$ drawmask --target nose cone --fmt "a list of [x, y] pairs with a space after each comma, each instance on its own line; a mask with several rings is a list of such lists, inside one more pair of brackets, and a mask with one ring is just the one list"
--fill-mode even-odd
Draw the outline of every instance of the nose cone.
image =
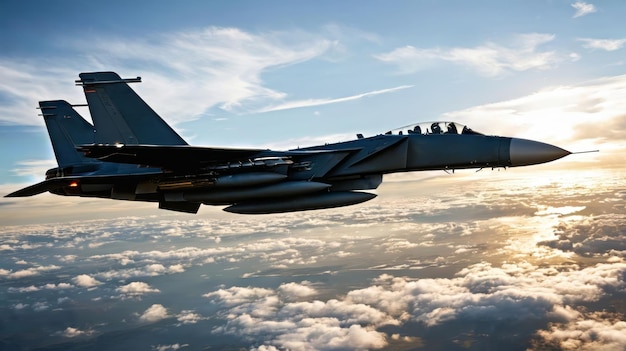
[[560, 148], [549, 144], [523, 139], [512, 138], [510, 145], [510, 156], [511, 166], [523, 166], [543, 163], [555, 160], [571, 154], [569, 151]]

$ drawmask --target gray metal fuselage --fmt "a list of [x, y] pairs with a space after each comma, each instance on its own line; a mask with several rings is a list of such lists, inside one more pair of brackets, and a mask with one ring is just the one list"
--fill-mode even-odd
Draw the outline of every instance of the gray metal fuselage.
[[[492, 167], [511, 167], [510, 156], [510, 138], [472, 134], [465, 135], [455, 134], [436, 134], [424, 135], [420, 134], [406, 135], [382, 135], [340, 143], [299, 149], [301, 151], [310, 151], [333, 150], [337, 152], [344, 151], [348, 154], [322, 177], [338, 177], [359, 175], [382, 174], [413, 171], [457, 169]], [[324, 155], [310, 156], [309, 160], [313, 163], [319, 158], [323, 161]], [[312, 174], [305, 175], [317, 177], [316, 170], [312, 168]]]

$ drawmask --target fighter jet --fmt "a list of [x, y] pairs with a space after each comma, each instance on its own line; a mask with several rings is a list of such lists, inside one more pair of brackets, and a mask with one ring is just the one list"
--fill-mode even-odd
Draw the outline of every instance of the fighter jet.
[[113, 72], [80, 73], [76, 84], [83, 87], [94, 125], [89, 124], [65, 101], [41, 101], [40, 106], [59, 166], [47, 172], [45, 181], [7, 195], [11, 197], [31, 196], [48, 191], [60, 195], [158, 202], [159, 208], [196, 214], [201, 204], [225, 206], [224, 211], [242, 214], [266, 214], [321, 209], [353, 205], [374, 199], [376, 195], [366, 191], [375, 189], [382, 183], [383, 175], [388, 173], [433, 170], [453, 171], [457, 169], [518, 167], [549, 162], [567, 156], [570, 152], [550, 144], [524, 139], [485, 135], [459, 123], [438, 121], [414, 124], [368, 137], [358, 134], [355, 140], [283, 151], [189, 146], [166, 122], [129, 87], [128, 83], [141, 82], [141, 77], [125, 79]]

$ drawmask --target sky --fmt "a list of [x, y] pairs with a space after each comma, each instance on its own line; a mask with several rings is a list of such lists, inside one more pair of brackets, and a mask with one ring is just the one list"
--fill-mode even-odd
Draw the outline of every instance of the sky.
[[[252, 217], [223, 213], [220, 208], [203, 206], [197, 215], [174, 214], [156, 209], [154, 205], [110, 200], [65, 198], [49, 194], [0, 201], [0, 349], [102, 349], [193, 350], [205, 347], [262, 350], [427, 349], [596, 350], [624, 348], [626, 224], [624, 161], [626, 124], [626, 28], [623, 24], [626, 8], [619, 2], [548, 1], [341, 1], [292, 2], [270, 1], [0, 2], [0, 196], [43, 180], [46, 169], [57, 166], [36, 102], [63, 99], [78, 105], [86, 102], [81, 88], [73, 84], [80, 72], [115, 71], [123, 77], [142, 77], [142, 82], [131, 87], [192, 145], [284, 149], [350, 140], [357, 134], [374, 135], [416, 122], [452, 120], [486, 134], [539, 140], [573, 151], [601, 150], [597, 153], [572, 155], [546, 165], [500, 170], [413, 173], [387, 176], [374, 201], [341, 209]], [[83, 117], [90, 119], [87, 108], [78, 108]]]

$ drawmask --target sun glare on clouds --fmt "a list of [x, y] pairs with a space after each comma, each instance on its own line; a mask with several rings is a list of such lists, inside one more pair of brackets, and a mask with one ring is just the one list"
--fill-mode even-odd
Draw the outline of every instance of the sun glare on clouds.
[[[580, 178], [561, 184], [564, 174], [545, 172], [542, 182], [526, 183], [492, 172], [458, 179], [454, 176], [425, 178], [421, 182], [399, 181], [384, 184], [380, 190], [383, 200], [350, 208], [262, 217], [213, 217], [209, 220], [190, 216], [141, 218], [135, 217], [30, 226], [24, 235], [7, 226], [2, 232], [5, 270], [0, 273], [0, 283], [7, 285], [6, 303], [11, 312], [42, 316], [76, 308], [102, 308], [106, 323], [72, 323], [56, 327], [60, 338], [68, 326], [74, 339], [103, 335], [122, 327], [140, 334], [142, 325], [157, 323], [164, 331], [184, 328], [186, 337], [174, 340], [151, 335], [151, 345], [187, 345], [194, 347], [206, 344], [191, 330], [209, 331], [216, 346], [223, 342], [263, 349], [300, 348], [315, 350], [343, 349], [358, 345], [365, 349], [396, 347], [450, 345], [461, 333], [476, 345], [504, 334], [520, 345], [542, 345], [560, 341], [560, 330], [620, 331], [619, 314], [597, 315], [593, 305], [612, 306], [610, 294], [619, 294], [624, 285], [626, 248], [622, 242], [624, 219], [614, 207], [624, 195], [618, 192], [624, 180], [605, 175], [599, 188]], [[595, 341], [603, 345], [620, 345], [620, 341], [610, 337]], [[497, 322], [499, 333], [475, 326]], [[30, 299], [47, 291], [55, 293], [54, 299]], [[29, 268], [35, 275], [13, 274]]]
[[[572, 151], [594, 150], [600, 148], [608, 152], [626, 149], [623, 137], [626, 102], [623, 97], [626, 92], [626, 75], [600, 79], [576, 85], [545, 88], [533, 94], [521, 98], [484, 105], [444, 114], [444, 119], [457, 120], [478, 130], [488, 132], [497, 129], [499, 134], [535, 140], [547, 141]], [[616, 164], [623, 165], [619, 160], [615, 159]]]

